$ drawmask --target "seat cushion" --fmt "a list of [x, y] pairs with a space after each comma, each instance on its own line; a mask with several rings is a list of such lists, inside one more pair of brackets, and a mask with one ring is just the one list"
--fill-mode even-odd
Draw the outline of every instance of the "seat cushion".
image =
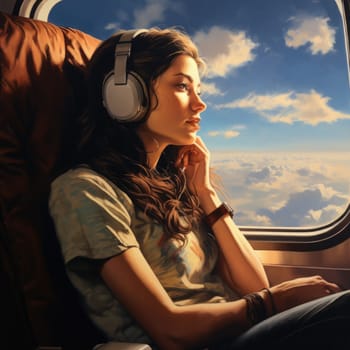
[[49, 23], [22, 17], [13, 16], [0, 12], [0, 200], [0, 204], [12, 255], [17, 265], [19, 279], [27, 307], [28, 315], [39, 344], [50, 345], [61, 341], [62, 332], [61, 317], [65, 317], [62, 305], [62, 297], [66, 292], [60, 284], [65, 278], [60, 265], [60, 257], [52, 224], [48, 215], [47, 204], [49, 185], [52, 179], [71, 164], [71, 148], [74, 138], [76, 117], [83, 110], [86, 99], [84, 77], [87, 62], [99, 43], [99, 39], [78, 30], [57, 26]]

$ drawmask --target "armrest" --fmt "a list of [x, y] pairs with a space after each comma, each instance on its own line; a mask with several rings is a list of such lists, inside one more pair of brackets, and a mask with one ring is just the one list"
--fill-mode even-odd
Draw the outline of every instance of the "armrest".
[[148, 344], [131, 343], [115, 342], [111, 341], [111, 342], [96, 345], [93, 349], [94, 350], [152, 350], [152, 349]]

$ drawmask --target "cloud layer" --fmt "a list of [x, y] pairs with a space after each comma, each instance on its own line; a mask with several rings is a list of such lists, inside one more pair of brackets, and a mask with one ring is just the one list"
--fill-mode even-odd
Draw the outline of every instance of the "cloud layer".
[[230, 201], [235, 209], [237, 223], [244, 226], [317, 226], [330, 222], [343, 213], [349, 201], [350, 195], [350, 187], [348, 177], [350, 170], [350, 153], [280, 153], [218, 152], [211, 155], [214, 168], [221, 178]]

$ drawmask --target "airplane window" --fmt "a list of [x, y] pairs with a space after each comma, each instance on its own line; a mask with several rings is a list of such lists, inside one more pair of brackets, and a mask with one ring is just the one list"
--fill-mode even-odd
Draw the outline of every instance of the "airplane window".
[[336, 1], [322, 0], [233, 0], [204, 0], [196, 1], [146, 0], [124, 1], [120, 0], [88, 1], [83, 0], [67, 1], [63, 0], [52, 9], [49, 18], [50, 22], [80, 29], [102, 39], [106, 38], [119, 29], [157, 26], [161, 28], [172, 26], [183, 28], [196, 42], [208, 65], [207, 75], [203, 80], [203, 96], [209, 106], [203, 115], [200, 134], [211, 150], [213, 165], [227, 192], [227, 199], [235, 209], [235, 220], [241, 226], [284, 227], [315, 227], [331, 222], [344, 212], [349, 203], [350, 185], [350, 143], [348, 139], [350, 128], [350, 98], [343, 25]]

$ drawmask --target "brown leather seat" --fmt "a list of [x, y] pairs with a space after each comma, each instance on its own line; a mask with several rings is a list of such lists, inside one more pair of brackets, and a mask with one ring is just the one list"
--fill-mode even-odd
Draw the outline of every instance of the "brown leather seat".
[[[75, 130], [75, 120], [85, 104], [84, 71], [88, 60], [99, 43], [99, 39], [77, 30], [57, 26], [44, 22], [0, 13], [0, 196], [1, 214], [4, 226], [1, 242], [0, 261], [5, 261], [4, 251], [14, 260], [19, 292], [23, 296], [25, 307], [24, 312], [28, 317], [34, 342], [39, 345], [59, 345], [66, 349], [72, 348], [81, 349], [87, 348], [100, 336], [82, 314], [77, 302], [76, 297], [65, 275], [52, 223], [47, 211], [47, 201], [50, 183], [53, 178], [69, 166], [72, 160], [70, 150]], [[13, 271], [9, 271], [10, 265], [2, 264], [0, 274], [2, 290], [9, 286], [4, 276], [14, 276]], [[1, 323], [10, 321], [5, 319]], [[2, 297], [7, 294], [2, 292]]]

